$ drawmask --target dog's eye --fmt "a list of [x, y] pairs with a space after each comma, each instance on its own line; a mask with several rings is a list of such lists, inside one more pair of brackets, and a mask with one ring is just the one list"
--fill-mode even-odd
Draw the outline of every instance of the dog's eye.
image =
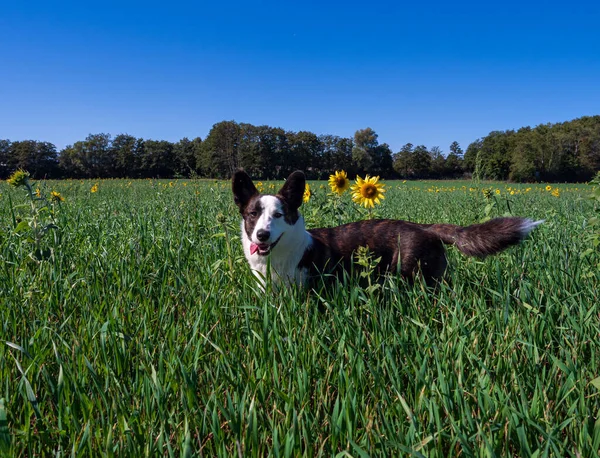
[[282, 213], [278, 212], [277, 212], [273, 214], [273, 217], [276, 218], [280, 218], [284, 215]]
[[256, 217], [258, 214], [259, 213], [255, 211], [251, 211], [250, 213], [249, 211], [249, 215], [252, 217]]

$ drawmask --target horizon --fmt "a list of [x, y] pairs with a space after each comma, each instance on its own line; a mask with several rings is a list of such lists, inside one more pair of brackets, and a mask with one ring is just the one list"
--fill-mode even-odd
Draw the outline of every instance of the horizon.
[[502, 8], [477, 3], [405, 5], [381, 1], [366, 7], [358, 2], [296, 5], [271, 2], [193, 5], [179, 2], [166, 4], [106, 3], [91, 6], [70, 2], [52, 6], [36, 0], [25, 4], [8, 4], [0, 21], [0, 47], [7, 71], [0, 73], [0, 137], [13, 141], [28, 140], [49, 141], [59, 151], [91, 134], [108, 133], [112, 138], [123, 132], [139, 138], [176, 142], [185, 137], [205, 139], [214, 124], [226, 120], [351, 138], [357, 130], [371, 127], [395, 153], [406, 143], [440, 148], [446, 155], [453, 140], [465, 151], [470, 143], [495, 131], [513, 130], [600, 114], [600, 59], [596, 53], [600, 42], [595, 24], [600, 14], [600, 5], [591, 3], [574, 12], [539, 2], [503, 4]]

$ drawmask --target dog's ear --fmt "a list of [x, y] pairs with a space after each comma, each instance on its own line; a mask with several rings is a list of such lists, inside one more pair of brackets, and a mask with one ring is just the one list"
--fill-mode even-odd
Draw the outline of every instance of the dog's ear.
[[297, 210], [301, 205], [303, 201], [303, 196], [305, 189], [305, 176], [303, 172], [299, 171], [294, 171], [288, 178], [278, 194], [286, 201], [292, 211]]
[[234, 197], [234, 201], [242, 212], [248, 203], [255, 195], [259, 194], [250, 177], [244, 170], [237, 170], [232, 177], [232, 189]]

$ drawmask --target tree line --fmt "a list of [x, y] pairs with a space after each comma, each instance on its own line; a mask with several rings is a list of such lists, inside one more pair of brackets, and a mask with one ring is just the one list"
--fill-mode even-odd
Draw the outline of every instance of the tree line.
[[478, 173], [485, 178], [523, 182], [530, 181], [543, 181], [547, 182], [560, 181], [566, 182], [587, 181], [600, 169], [600, 116], [589, 116], [562, 123], [538, 125], [534, 128], [524, 127], [516, 131], [512, 130], [491, 132], [489, 135], [470, 144], [464, 155], [464, 168], [469, 171]]
[[183, 138], [178, 142], [137, 138], [126, 133], [112, 137], [108, 134], [93, 134], [58, 151], [52, 143], [32, 140], [14, 141], [0, 139], [0, 178], [5, 178], [16, 169], [26, 169], [35, 178], [162, 178], [195, 177], [227, 178], [238, 168], [244, 168], [256, 179], [283, 179], [294, 170], [303, 169], [311, 179], [325, 178], [337, 170], [346, 170], [349, 174], [376, 175], [387, 178], [424, 179], [456, 178], [475, 174], [481, 178], [520, 181], [587, 181], [600, 167], [600, 116], [578, 118], [568, 122], [525, 127], [518, 130], [496, 131], [471, 143], [464, 153], [457, 141], [451, 144], [446, 154], [438, 145], [431, 148], [407, 143], [394, 153], [387, 143], [380, 143], [376, 132], [370, 128], [358, 130], [352, 138], [316, 134], [306, 131], [294, 132], [275, 127], [225, 121], [215, 124], [204, 140]]

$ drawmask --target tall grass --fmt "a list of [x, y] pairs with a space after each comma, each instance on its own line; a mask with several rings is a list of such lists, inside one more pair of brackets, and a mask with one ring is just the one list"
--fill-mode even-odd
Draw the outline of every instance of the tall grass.
[[[363, 289], [353, 277], [319, 291], [286, 290], [261, 294], [242, 255], [239, 239], [239, 219], [226, 181], [99, 181], [97, 193], [89, 192], [94, 182], [67, 181], [42, 183], [41, 190], [59, 190], [66, 200], [56, 208], [57, 235], [43, 239], [50, 254], [41, 261], [31, 256], [31, 244], [12, 230], [25, 198], [21, 191], [0, 184], [0, 455], [17, 456], [435, 456], [597, 456], [600, 449], [600, 323], [598, 254], [581, 258], [592, 203], [577, 199], [586, 187], [563, 185], [557, 198], [540, 185], [528, 188], [491, 183], [494, 205], [468, 183], [390, 183], [384, 204], [376, 210], [377, 216], [467, 225], [504, 212], [546, 220], [523, 245], [483, 261], [464, 257], [450, 247], [448, 279], [434, 295], [419, 283], [411, 286], [398, 278], [387, 278], [378, 290]], [[314, 182], [312, 199], [303, 210], [309, 226], [330, 225], [365, 217], [345, 196], [333, 207], [322, 183]]]

